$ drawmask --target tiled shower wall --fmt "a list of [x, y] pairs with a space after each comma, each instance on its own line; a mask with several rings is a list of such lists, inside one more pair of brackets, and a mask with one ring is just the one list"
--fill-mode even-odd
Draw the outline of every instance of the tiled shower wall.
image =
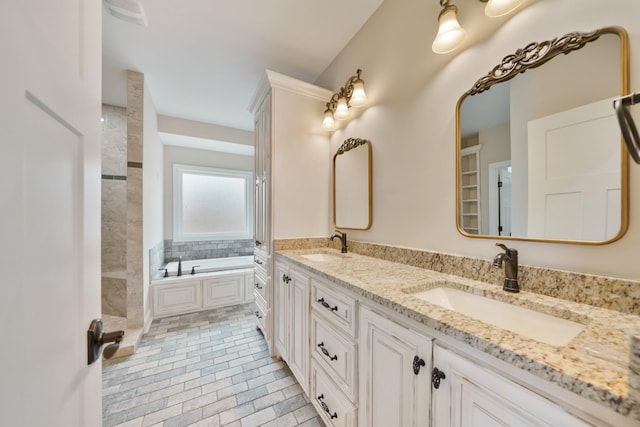
[[158, 278], [162, 276], [160, 269], [165, 263], [164, 259], [165, 253], [164, 245], [164, 241], [162, 241], [150, 249], [149, 254], [149, 265], [150, 273], [149, 277], [152, 279]]
[[108, 105], [102, 105], [102, 204], [101, 208], [102, 214], [101, 228], [102, 242], [101, 252], [102, 266], [102, 308], [103, 313], [119, 316], [126, 316], [126, 239], [127, 185], [126, 176], [127, 159], [126, 112], [125, 108]]
[[182, 256], [182, 261], [191, 260], [253, 255], [254, 243], [253, 239], [247, 239], [243, 240], [228, 240], [206, 241], [176, 242], [169, 240], [164, 240], [164, 262], [173, 262], [178, 261], [178, 257]]
[[127, 230], [127, 292], [126, 296], [127, 318], [127, 327], [132, 328], [138, 328], [144, 325], [144, 305], [145, 292], [144, 277], [142, 266], [144, 265], [143, 256], [143, 184], [142, 180], [144, 131], [144, 74], [127, 69], [127, 210], [126, 214]]

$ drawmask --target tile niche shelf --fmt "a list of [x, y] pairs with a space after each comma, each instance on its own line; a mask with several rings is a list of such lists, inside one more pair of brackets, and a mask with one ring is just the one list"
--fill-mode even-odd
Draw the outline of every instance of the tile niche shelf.
[[460, 211], [461, 215], [460, 222], [464, 231], [470, 234], [481, 234], [480, 183], [480, 153], [481, 145], [477, 144], [461, 150], [460, 172], [461, 174], [460, 180], [461, 186]]

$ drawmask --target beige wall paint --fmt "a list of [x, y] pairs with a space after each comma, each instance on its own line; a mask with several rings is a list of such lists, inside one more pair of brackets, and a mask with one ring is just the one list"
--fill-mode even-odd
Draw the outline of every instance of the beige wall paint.
[[220, 152], [164, 145], [164, 199], [163, 203], [164, 209], [164, 239], [173, 239], [173, 164], [179, 164], [237, 170], [253, 171], [254, 165], [254, 156], [244, 156]]
[[[461, 22], [465, 23], [471, 40], [466, 49], [454, 54], [439, 56], [432, 53], [430, 48], [434, 35], [438, 3], [415, 0], [386, 1], [316, 82], [319, 86], [338, 89], [357, 67], [363, 68], [370, 104], [360, 115], [331, 137], [332, 152], [349, 136], [371, 139], [373, 146], [374, 202], [373, 225], [369, 231], [350, 231], [350, 237], [359, 240], [489, 259], [495, 255], [497, 239], [473, 239], [464, 237], [457, 232], [455, 224], [455, 107], [459, 96], [506, 55], [533, 41], [545, 40], [573, 31], [587, 31], [610, 25], [619, 25], [627, 29], [630, 39], [630, 89], [640, 91], [640, 27], [636, 24], [640, 11], [640, 3], [626, 0], [595, 1], [573, 0], [542, 0], [534, 2], [514, 16], [500, 20], [491, 20], [482, 15], [482, 3], [468, 2], [461, 6]], [[632, 279], [640, 279], [640, 269], [632, 257], [640, 246], [640, 166], [630, 164], [630, 224], [626, 235], [617, 242], [602, 246], [588, 246], [514, 241], [507, 244], [519, 250], [521, 262], [525, 264]], [[481, 39], [495, 29], [493, 36]]]
[[[276, 88], [272, 93], [272, 112], [277, 118], [272, 125], [273, 142], [271, 147], [272, 167], [271, 199], [275, 208], [272, 219], [272, 239], [285, 239], [305, 237], [325, 237], [325, 227], [329, 219], [329, 200], [330, 196], [329, 183], [330, 160], [328, 143], [323, 130], [319, 134], [314, 130], [320, 127], [319, 122], [313, 120], [313, 112], [324, 108], [321, 101], [286, 90]], [[295, 116], [298, 120], [290, 120]]]
[[482, 147], [480, 153], [480, 175], [481, 189], [486, 191], [481, 191], [481, 228], [482, 234], [489, 234], [489, 164], [506, 160], [510, 160], [510, 127], [508, 123], [503, 124], [479, 130], [479, 142]]

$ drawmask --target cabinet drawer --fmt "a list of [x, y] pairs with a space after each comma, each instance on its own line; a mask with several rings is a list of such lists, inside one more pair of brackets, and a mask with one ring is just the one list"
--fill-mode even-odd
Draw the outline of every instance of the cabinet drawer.
[[267, 337], [267, 328], [266, 330], [267, 318], [268, 312], [266, 308], [262, 306], [258, 299], [254, 303], [254, 314], [256, 318], [257, 325], [261, 330], [264, 336]]
[[339, 331], [323, 318], [314, 313], [311, 315], [311, 347], [312, 355], [323, 368], [340, 389], [350, 398], [352, 402], [357, 402], [357, 392], [358, 388], [357, 379], [357, 345], [350, 339], [345, 337], [343, 333]]
[[267, 274], [265, 265], [261, 266], [256, 264], [254, 267], [254, 274], [256, 277], [260, 277], [263, 281], [267, 282]]
[[244, 293], [245, 281], [243, 276], [236, 275], [234, 276], [224, 277], [209, 279], [203, 281], [203, 308], [212, 308], [244, 303]]
[[352, 337], [356, 336], [357, 301], [350, 297], [336, 291], [330, 288], [325, 284], [315, 279], [312, 279], [312, 309], [327, 319], [333, 324], [348, 334]]
[[266, 282], [268, 275], [268, 268], [269, 256], [263, 251], [258, 250], [254, 250], [254, 270], [256, 275], [261, 275]]
[[265, 279], [258, 275], [255, 275], [254, 279], [254, 292], [258, 295], [266, 302], [267, 296], [267, 283]]
[[356, 408], [349, 400], [339, 389], [325, 372], [313, 358], [311, 361], [311, 392], [310, 399], [316, 409], [326, 425], [332, 427], [353, 427], [357, 425], [356, 412]]

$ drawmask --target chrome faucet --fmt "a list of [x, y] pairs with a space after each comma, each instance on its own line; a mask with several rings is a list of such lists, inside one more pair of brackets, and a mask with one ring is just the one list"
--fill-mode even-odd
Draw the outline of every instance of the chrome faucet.
[[332, 241], [336, 238], [339, 238], [341, 241], [341, 245], [342, 245], [341, 249], [341, 253], [347, 253], [347, 234], [338, 230], [335, 230], [336, 232], [337, 233], [330, 237], [331, 242]]
[[509, 292], [516, 293], [520, 291], [517, 277], [518, 273], [518, 253], [516, 249], [509, 248], [502, 244], [496, 242], [496, 246], [501, 247], [504, 251], [495, 256], [492, 263], [493, 267], [498, 268], [502, 267], [504, 261], [506, 261], [505, 266], [505, 276], [503, 290]]
[[177, 276], [181, 276], [182, 274], [182, 256], [179, 256], [178, 266], [177, 275]]

